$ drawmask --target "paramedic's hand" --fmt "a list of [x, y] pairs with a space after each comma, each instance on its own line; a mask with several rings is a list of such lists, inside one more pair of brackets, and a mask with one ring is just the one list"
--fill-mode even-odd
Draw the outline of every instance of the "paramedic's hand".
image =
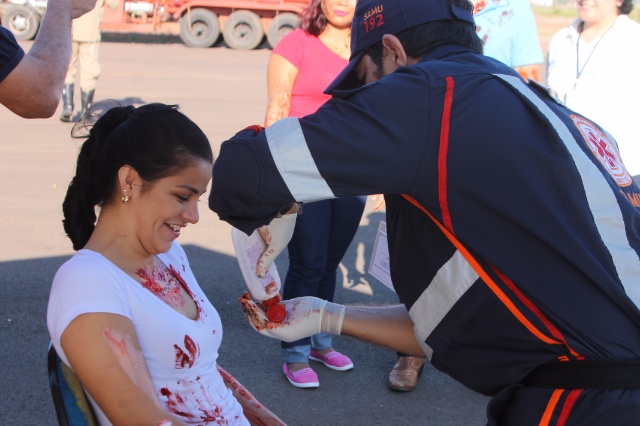
[[238, 299], [242, 306], [245, 316], [252, 327], [261, 334], [270, 337], [287, 342], [291, 342], [320, 333], [328, 333], [340, 335], [345, 312], [345, 306], [329, 302], [325, 300], [310, 296], [296, 298], [280, 302], [287, 311], [285, 320], [280, 323], [273, 323], [268, 320], [265, 314], [249, 297], [248, 293], [245, 292], [242, 298]]
[[291, 214], [286, 214], [280, 217], [273, 219], [270, 224], [257, 229], [267, 247], [258, 262], [256, 270], [258, 276], [262, 279], [265, 275], [267, 270], [276, 258], [288, 244], [293, 234], [297, 216], [296, 212]]

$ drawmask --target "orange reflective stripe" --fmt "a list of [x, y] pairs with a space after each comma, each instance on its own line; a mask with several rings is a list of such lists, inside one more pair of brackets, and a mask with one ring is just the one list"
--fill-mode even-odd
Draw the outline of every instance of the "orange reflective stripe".
[[547, 336], [537, 329], [518, 309], [508, 297], [485, 271], [475, 259], [453, 234], [437, 221], [438, 220], [413, 198], [406, 194], [402, 194], [403, 197], [428, 215], [431, 219], [441, 230], [454, 245], [483, 280], [485, 283], [507, 308], [531, 333], [544, 342], [550, 344], [562, 344], [562, 343]]
[[501, 272], [491, 265], [491, 267], [504, 283], [516, 296], [545, 326], [552, 336], [562, 342], [573, 356], [579, 359], [582, 358], [581, 355], [572, 349], [562, 334], [540, 310], [536, 305], [532, 302], [522, 293], [511, 279], [503, 274]]
[[540, 421], [539, 426], [548, 426], [558, 401], [560, 397], [564, 391], [563, 389], [555, 389], [548, 403], [546, 408]]

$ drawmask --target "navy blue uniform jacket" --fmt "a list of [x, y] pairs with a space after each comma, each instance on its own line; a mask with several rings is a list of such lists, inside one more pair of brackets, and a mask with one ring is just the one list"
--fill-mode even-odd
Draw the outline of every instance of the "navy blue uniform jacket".
[[379, 81], [349, 92], [339, 92], [314, 114], [301, 119], [285, 118], [259, 133], [247, 129], [224, 143], [214, 166], [210, 206], [224, 220], [247, 233], [268, 222], [288, 203], [357, 195], [385, 193], [392, 279], [396, 290], [415, 323], [414, 332], [434, 366], [478, 392], [494, 396], [503, 420], [508, 418], [508, 405], [530, 391], [528, 403], [512, 411], [524, 416], [526, 410], [556, 416], [599, 391], [555, 394], [524, 389], [518, 384], [535, 366], [555, 360], [608, 359], [638, 360], [640, 353], [640, 213], [640, 192], [621, 161], [615, 142], [601, 127], [556, 102], [543, 87], [523, 82], [508, 66], [454, 45], [439, 47], [416, 65], [400, 68]]

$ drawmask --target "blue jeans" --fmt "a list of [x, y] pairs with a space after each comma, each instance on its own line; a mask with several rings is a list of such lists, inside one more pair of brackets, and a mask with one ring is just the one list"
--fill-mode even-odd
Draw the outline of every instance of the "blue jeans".
[[[288, 246], [289, 266], [283, 287], [283, 300], [306, 296], [313, 296], [333, 302], [335, 290], [337, 268], [357, 231], [364, 209], [366, 197], [349, 197], [322, 201], [305, 204], [297, 219], [293, 236]], [[281, 342], [286, 363], [307, 362], [311, 348], [318, 350], [326, 349], [332, 346], [332, 335], [324, 333], [293, 342]]]

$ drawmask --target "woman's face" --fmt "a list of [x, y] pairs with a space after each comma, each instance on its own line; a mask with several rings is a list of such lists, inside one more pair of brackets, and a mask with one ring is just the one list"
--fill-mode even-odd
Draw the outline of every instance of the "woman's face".
[[132, 210], [133, 219], [135, 223], [134, 231], [144, 256], [167, 252], [170, 249], [172, 242], [179, 237], [181, 229], [188, 225], [197, 223], [199, 219], [198, 206], [200, 196], [204, 194], [211, 177], [212, 163], [201, 159], [195, 159], [193, 163], [173, 175], [159, 180], [145, 188], [133, 191], [132, 198], [129, 206]]
[[604, 23], [612, 21], [619, 15], [618, 7], [622, 5], [622, 0], [577, 0], [577, 6], [580, 19], [587, 24], [593, 24]]
[[329, 24], [339, 29], [350, 28], [353, 18], [356, 4], [356, 0], [322, 0], [322, 10], [326, 17]]

